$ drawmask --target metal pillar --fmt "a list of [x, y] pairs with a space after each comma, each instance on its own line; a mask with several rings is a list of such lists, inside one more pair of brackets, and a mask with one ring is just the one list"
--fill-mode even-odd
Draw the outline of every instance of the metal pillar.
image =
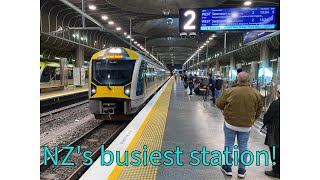
[[231, 55], [230, 60], [230, 70], [235, 70], [235, 60], [233, 55]]
[[130, 49], [132, 49], [132, 39], [131, 41], [132, 37], [132, 19], [130, 16]]
[[68, 78], [67, 80], [68, 74], [67, 59], [65, 58], [61, 58], [60, 61], [60, 80], [62, 87], [63, 85], [65, 89], [68, 85]]
[[226, 54], [227, 46], [227, 33], [225, 33], [224, 36], [224, 54]]
[[[85, 17], [86, 16], [82, 15], [82, 25], [84, 29], [86, 25], [85, 24]], [[85, 12], [85, 2], [86, 1], [82, 0], [82, 11]]]
[[258, 69], [257, 62], [256, 61], [252, 61], [251, 64], [251, 72], [250, 79], [251, 81], [256, 80], [257, 80], [258, 73]]
[[227, 65], [226, 68], [225, 75], [229, 81], [230, 77], [229, 76], [230, 66]]
[[220, 71], [219, 60], [216, 60], [215, 69], [216, 71]]
[[262, 61], [260, 66], [263, 67], [269, 67], [270, 55], [270, 51], [268, 45], [267, 47], [267, 42], [265, 41], [266, 42], [262, 42], [260, 50], [260, 61]]
[[205, 47], [207, 47], [206, 50], [206, 62], [208, 59], [208, 45]]
[[75, 63], [75, 67], [82, 67], [84, 64], [84, 50], [83, 46], [78, 46], [76, 50], [76, 56]]
[[197, 71], [199, 69], [200, 55], [200, 51], [198, 51], [198, 55], [197, 66]]
[[146, 46], [147, 45], [146, 41], [147, 37], [145, 37], [145, 49], [147, 49]]
[[275, 83], [280, 84], [280, 56], [277, 61], [277, 69], [275, 79]]

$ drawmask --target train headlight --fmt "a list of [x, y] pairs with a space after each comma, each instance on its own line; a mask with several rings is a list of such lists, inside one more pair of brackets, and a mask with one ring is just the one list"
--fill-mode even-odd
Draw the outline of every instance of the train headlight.
[[124, 94], [128, 96], [129, 97], [130, 97], [130, 93], [131, 85], [129, 85], [125, 87], [124, 90]]
[[95, 93], [96, 95], [96, 86], [92, 85], [91, 86], [91, 95], [92, 97]]

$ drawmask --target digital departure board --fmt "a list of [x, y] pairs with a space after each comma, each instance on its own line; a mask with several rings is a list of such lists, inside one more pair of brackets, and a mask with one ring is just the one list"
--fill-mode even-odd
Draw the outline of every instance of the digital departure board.
[[200, 30], [244, 30], [253, 29], [257, 30], [266, 29], [275, 29], [276, 25], [276, 7], [254, 7], [250, 8], [225, 8], [205, 9], [201, 9], [200, 14], [201, 21]]
[[210, 8], [194, 9], [196, 8], [188, 9], [179, 9], [179, 32], [188, 32], [211, 31], [229, 31], [236, 30], [240, 31], [257, 30], [279, 30], [280, 25], [279, 20], [280, 20], [279, 15], [278, 9], [275, 7], [245, 7], [241, 8]]

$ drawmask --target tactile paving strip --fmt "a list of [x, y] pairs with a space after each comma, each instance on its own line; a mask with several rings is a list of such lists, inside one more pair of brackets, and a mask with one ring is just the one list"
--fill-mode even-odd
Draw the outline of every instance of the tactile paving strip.
[[[128, 149], [129, 153], [129, 162], [135, 162], [137, 161], [130, 157], [131, 150], [137, 150], [141, 152], [141, 155], [135, 155], [141, 159], [141, 164], [138, 166], [134, 166], [130, 165], [126, 166], [122, 166], [122, 170], [118, 178], [112, 175], [112, 179], [116, 178], [117, 179], [156, 179], [157, 171], [159, 166], [154, 166], [150, 164], [149, 160], [147, 161], [149, 165], [145, 166], [143, 164], [143, 157], [144, 147], [146, 144], [147, 148], [146, 150], [149, 157], [151, 151], [157, 150], [161, 152], [162, 143], [163, 137], [167, 116], [170, 99], [171, 91], [172, 87], [173, 79], [171, 79], [166, 88], [161, 95], [158, 100], [153, 109], [147, 117], [146, 121], [148, 121], [141, 135], [133, 149]], [[155, 163], [160, 161], [154, 160]]]

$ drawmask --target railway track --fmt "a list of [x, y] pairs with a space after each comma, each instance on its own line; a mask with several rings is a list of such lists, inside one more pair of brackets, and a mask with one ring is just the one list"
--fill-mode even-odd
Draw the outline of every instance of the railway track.
[[[90, 157], [95, 160], [99, 157], [100, 153], [100, 146], [104, 143], [105, 147], [109, 146], [112, 142], [121, 132], [127, 125], [128, 123], [121, 122], [117, 122], [113, 123], [103, 121], [66, 146], [72, 146], [74, 147], [79, 146], [85, 147], [89, 150], [92, 146], [93, 153]], [[81, 158], [76, 153], [72, 153], [69, 159], [73, 159], [75, 163], [75, 166], [54, 166], [52, 161], [49, 157], [47, 160], [47, 165], [44, 165], [44, 162], [41, 162], [40, 167], [40, 179], [76, 179], [80, 177], [84, 173], [88, 167], [78, 162]], [[69, 151], [69, 149], [61, 149], [58, 153], [59, 163], [62, 159]], [[114, 126], [112, 131], [110, 126]], [[108, 133], [110, 135], [104, 135]]]
[[68, 106], [67, 106], [57, 109], [47, 112], [43, 113], [40, 114], [40, 118], [42, 118], [50, 115], [55, 114], [60, 112], [74, 107], [79, 106], [83, 104], [85, 104], [89, 102], [88, 100], [84, 100], [86, 101], [77, 102], [79, 103], [72, 104]]
[[[45, 117], [53, 115], [69, 109], [83, 105], [88, 103], [90, 101], [86, 100], [85, 101], [77, 102], [79, 103], [72, 104], [68, 106], [67, 106], [57, 109], [44, 113], [40, 114], [40, 118], [45, 118]], [[54, 118], [49, 120], [48, 120], [44, 122], [40, 122], [40, 126], [56, 120], [56, 118]]]

